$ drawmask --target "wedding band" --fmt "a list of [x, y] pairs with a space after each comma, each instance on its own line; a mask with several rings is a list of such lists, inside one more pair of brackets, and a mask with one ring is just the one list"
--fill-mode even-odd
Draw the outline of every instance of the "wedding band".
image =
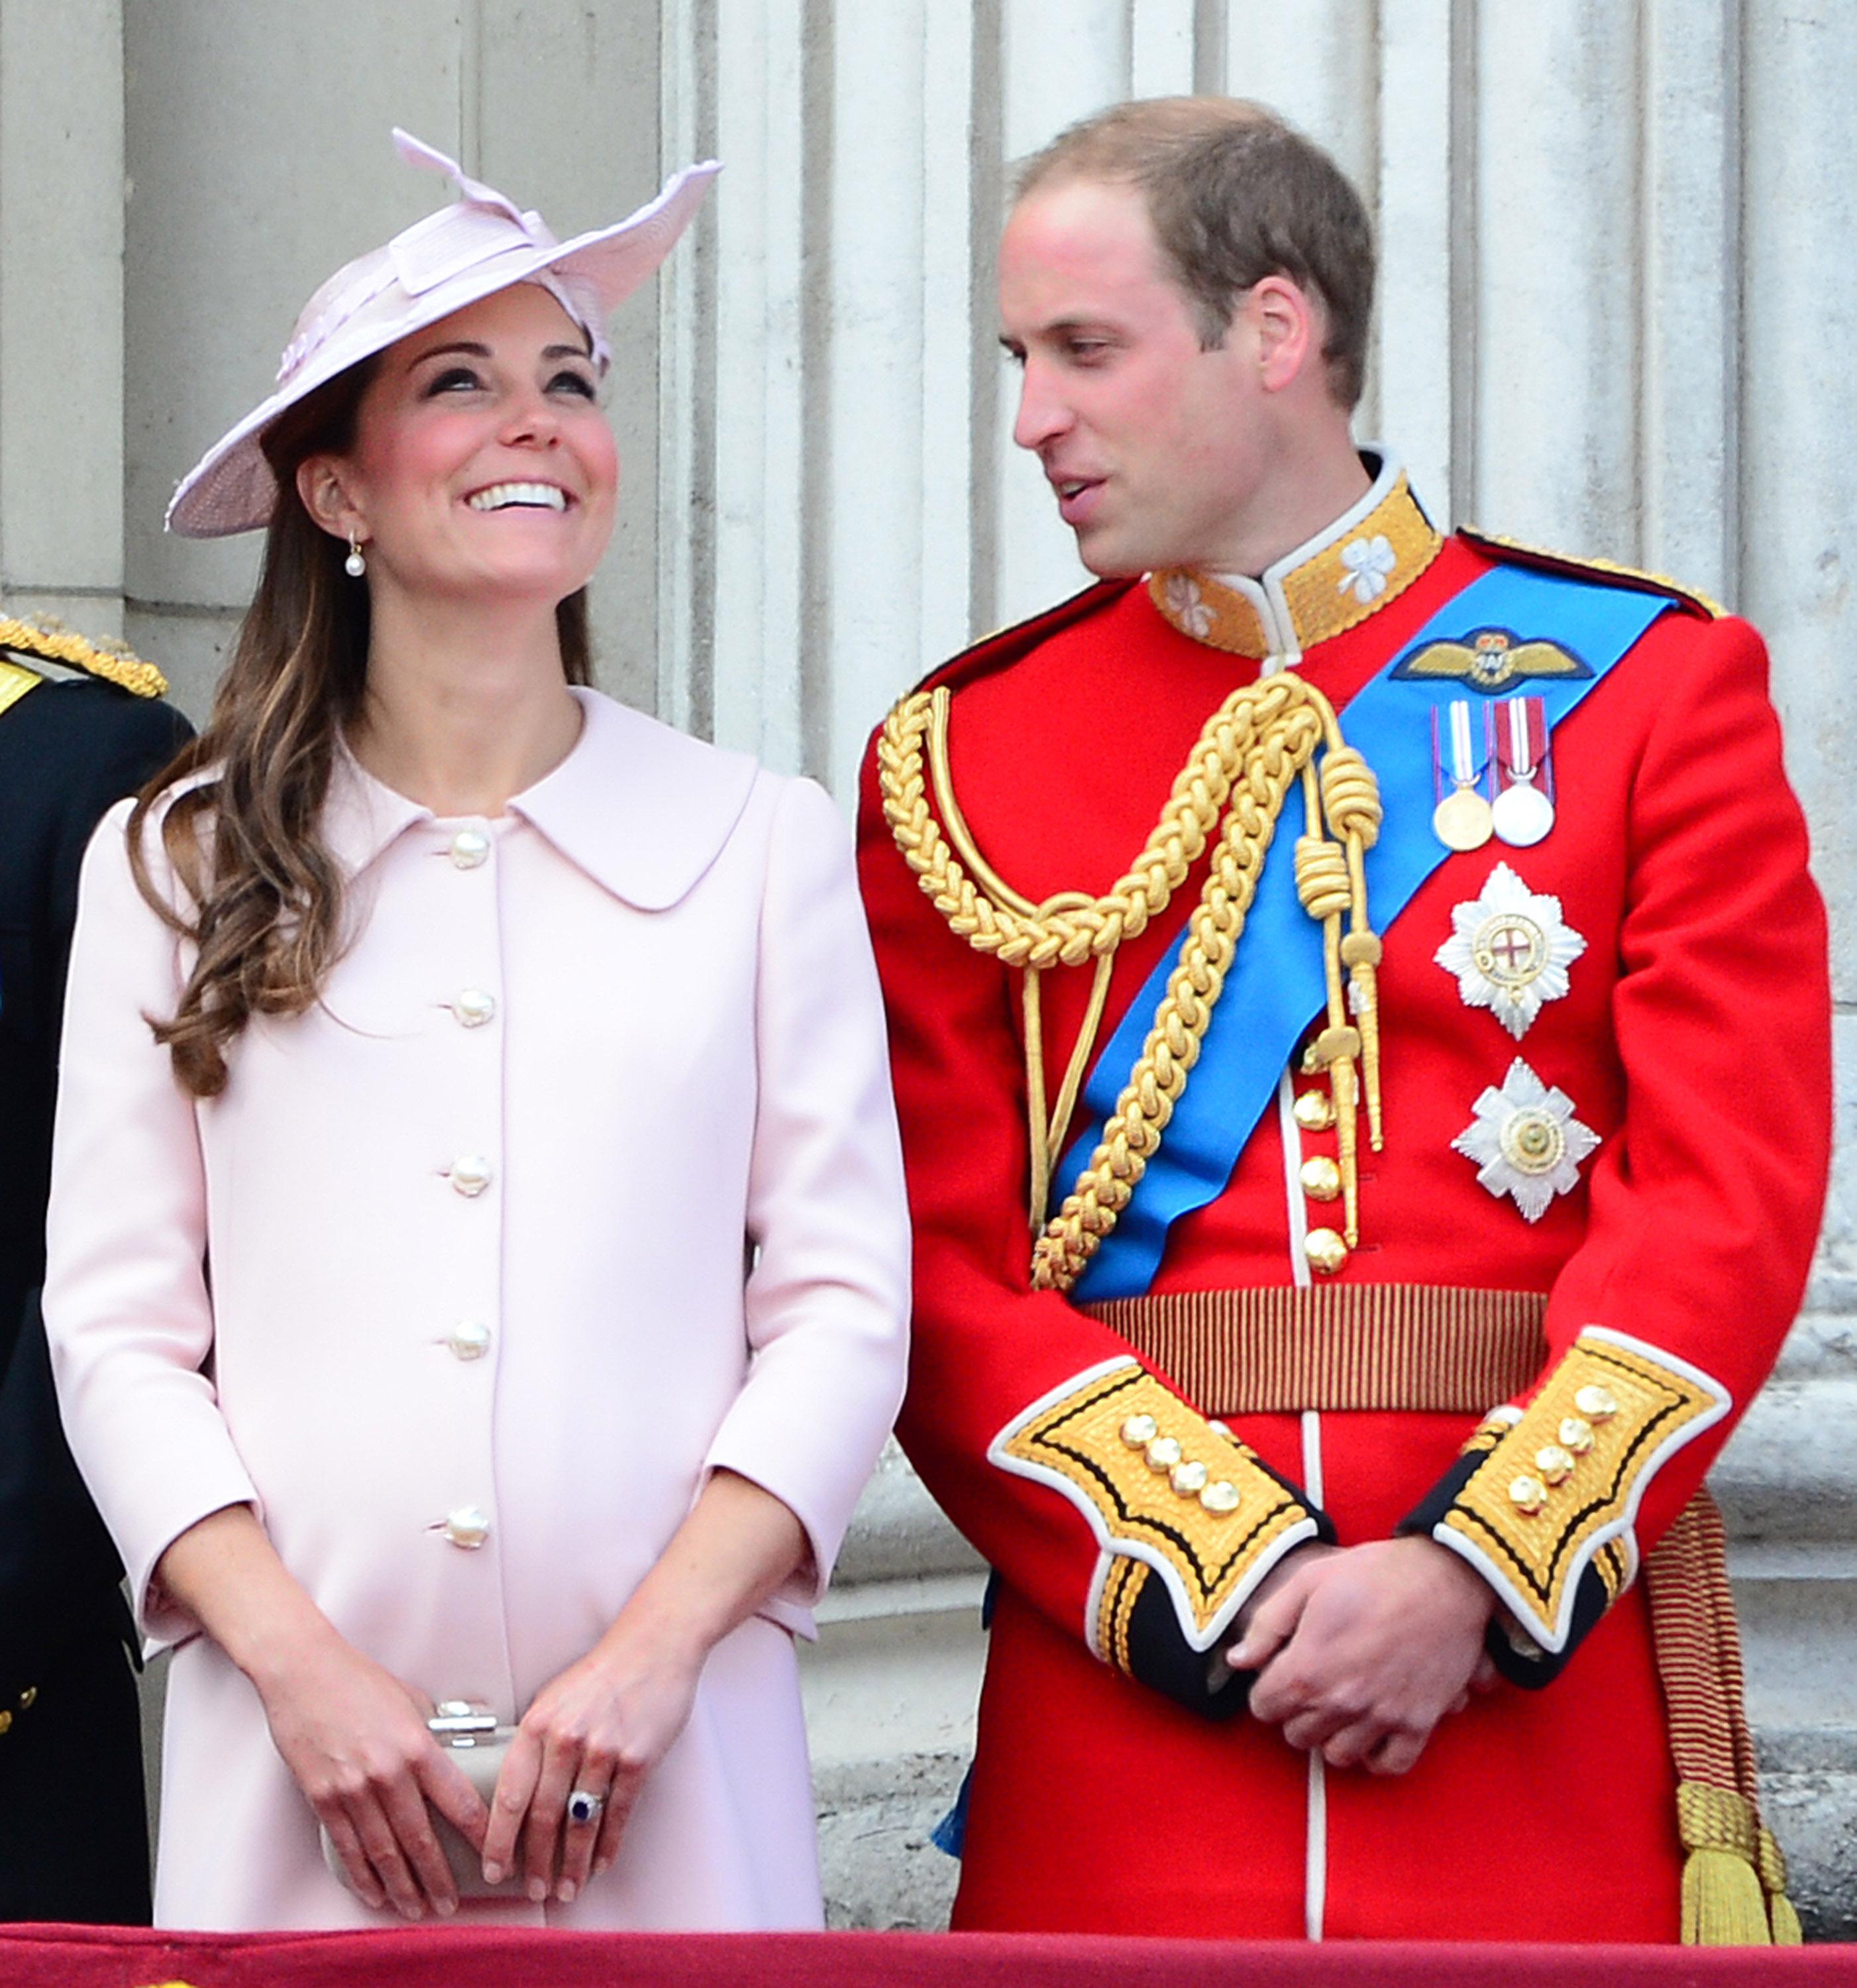
[[576, 1826], [586, 1826], [596, 1820], [605, 1807], [604, 1797], [586, 1790], [577, 1789], [570, 1793], [566, 1805], [567, 1819]]

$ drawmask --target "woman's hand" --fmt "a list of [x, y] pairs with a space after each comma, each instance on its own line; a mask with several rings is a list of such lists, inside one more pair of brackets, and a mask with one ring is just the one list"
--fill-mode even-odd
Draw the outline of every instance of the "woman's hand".
[[457, 1891], [428, 1811], [427, 1803], [454, 1824], [474, 1848], [481, 1847], [490, 1817], [470, 1780], [435, 1742], [427, 1726], [430, 1703], [329, 1630], [275, 1665], [262, 1666], [253, 1675], [278, 1750], [330, 1839], [353, 1890], [370, 1908], [389, 1902], [409, 1920], [421, 1919], [428, 1908], [443, 1917], [456, 1911]]
[[[629, 1608], [593, 1650], [546, 1685], [523, 1717], [499, 1777], [482, 1845], [485, 1876], [493, 1884], [516, 1865], [518, 1853], [530, 1899], [571, 1901], [593, 1875], [609, 1866], [644, 1779], [670, 1746], [687, 1721], [707, 1648], [680, 1641], [660, 1626], [640, 1623]], [[605, 1804], [586, 1821], [575, 1821], [566, 1814], [569, 1797], [576, 1792], [593, 1795]]]
[[331, 1838], [353, 1889], [373, 1909], [389, 1902], [408, 1919], [455, 1910], [457, 1889], [430, 1823], [427, 1801], [456, 1825], [474, 1848], [481, 1843], [488, 1818], [484, 1803], [461, 1770], [444, 1755], [424, 1723], [430, 1707], [412, 1690], [346, 1642], [285, 1567], [248, 1507], [239, 1504], [212, 1513], [179, 1535], [160, 1558], [155, 1581], [169, 1600], [191, 1613], [258, 1690], [276, 1747]]
[[[485, 1880], [498, 1883], [520, 1858], [530, 1898], [569, 1901], [613, 1861], [644, 1780], [669, 1750], [688, 1719], [702, 1668], [714, 1645], [745, 1620], [808, 1560], [810, 1548], [799, 1518], [779, 1498], [738, 1473], [717, 1468], [709, 1478], [687, 1517], [595, 1648], [547, 1684], [522, 1719], [495, 1789], [482, 1851]], [[584, 1821], [567, 1816], [569, 1797], [579, 1792], [604, 1804]]]

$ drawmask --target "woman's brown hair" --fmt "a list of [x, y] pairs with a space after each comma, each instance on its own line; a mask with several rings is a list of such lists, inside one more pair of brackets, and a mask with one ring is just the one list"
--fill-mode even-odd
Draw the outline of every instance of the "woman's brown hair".
[[[268, 532], [261, 576], [203, 732], [140, 793], [128, 823], [130, 865], [140, 893], [167, 924], [193, 943], [197, 955], [172, 1019], [149, 1019], [157, 1040], [168, 1047], [177, 1082], [195, 1098], [219, 1095], [228, 1081], [227, 1049], [254, 1015], [294, 1016], [312, 1007], [344, 946], [343, 875], [321, 835], [321, 819], [341, 729], [360, 716], [365, 691], [370, 629], [367, 589], [343, 571], [344, 547], [310, 519], [296, 490], [295, 471], [310, 456], [349, 451], [360, 401], [375, 368], [371, 360], [349, 369], [280, 415], [262, 441], [281, 494]], [[559, 603], [555, 616], [567, 681], [586, 685], [592, 677], [585, 589]], [[151, 876], [143, 840], [149, 815], [177, 782], [190, 781], [160, 813], [161, 842], [178, 886], [177, 902]]]

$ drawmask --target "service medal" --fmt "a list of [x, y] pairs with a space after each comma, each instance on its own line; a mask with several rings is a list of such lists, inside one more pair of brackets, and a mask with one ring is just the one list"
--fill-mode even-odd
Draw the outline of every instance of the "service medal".
[[1496, 837], [1510, 847], [1531, 847], [1542, 840], [1555, 825], [1555, 806], [1543, 784], [1547, 779], [1548, 731], [1543, 699], [1518, 697], [1504, 701], [1492, 712], [1499, 790], [1491, 806], [1491, 826]]
[[[1488, 761], [1488, 747], [1480, 713], [1474, 720], [1467, 700], [1454, 700], [1443, 708], [1445, 722], [1441, 725], [1439, 708], [1432, 712], [1434, 782], [1440, 795], [1431, 819], [1434, 832], [1443, 846], [1459, 854], [1473, 851], [1489, 840], [1493, 832], [1491, 804], [1482, 790]], [[1453, 790], [1443, 792], [1447, 776]]]

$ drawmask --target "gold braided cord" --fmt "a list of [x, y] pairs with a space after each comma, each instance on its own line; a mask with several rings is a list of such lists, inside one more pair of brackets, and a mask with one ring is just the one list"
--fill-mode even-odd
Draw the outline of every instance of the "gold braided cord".
[[1240, 692], [1210, 719], [1140, 857], [1109, 892], [1099, 898], [1070, 891], [1035, 907], [990, 874], [977, 878], [971, 847], [966, 866], [957, 858], [928, 804], [922, 756], [923, 739], [932, 729], [944, 737], [948, 695], [945, 689], [907, 696], [891, 711], [878, 743], [880, 776], [886, 820], [906, 860], [950, 928], [980, 952], [994, 955], [1008, 966], [1072, 965], [1113, 952], [1161, 912], [1202, 854], [1221, 816], [1241, 752], [1234, 742], [1227, 712]]
[[[1323, 926], [1328, 1015], [1305, 1063], [1330, 1074], [1350, 1243], [1358, 1239], [1355, 1124], [1360, 1061], [1367, 1073], [1370, 1131], [1379, 1144], [1377, 1006], [1372, 978], [1379, 945], [1367, 921], [1362, 857], [1378, 836], [1381, 807], [1373, 776], [1360, 755], [1343, 742], [1333, 708], [1317, 689], [1288, 671], [1236, 688], [1207, 721], [1141, 854], [1107, 894], [1062, 892], [1035, 906], [986, 865], [955, 801], [947, 761], [948, 692], [944, 688], [905, 697], [890, 713], [878, 741], [879, 783], [886, 821], [900, 850], [940, 915], [971, 947], [1022, 969], [1035, 1287], [1069, 1290], [1129, 1202], [1184, 1089], [1229, 969], [1291, 783], [1302, 780], [1310, 833], [1299, 839], [1295, 862], [1299, 901]], [[1102, 1014], [1114, 953], [1163, 910], [1217, 830], [1204, 887], [1143, 1050], [1095, 1152], [1058, 1213], [1039, 1229], [1052, 1169]], [[1039, 983], [1045, 970], [1093, 959], [1097, 971], [1083, 1027], [1053, 1108], [1047, 1114]]]
[[1128, 1204], [1161, 1139], [1197, 1059], [1253, 899], [1287, 791], [1321, 742], [1322, 717], [1311, 702], [1281, 695], [1295, 681], [1279, 674], [1258, 688], [1277, 705], [1267, 716], [1251, 702], [1242, 783], [1236, 788], [1205, 888], [1140, 1056], [1106, 1126], [1105, 1134], [1075, 1187], [1034, 1244], [1032, 1287], [1069, 1291]]
[[120, 643], [109, 638], [87, 639], [65, 627], [56, 617], [39, 614], [24, 619], [0, 617], [0, 649], [58, 662], [116, 685], [137, 696], [157, 698], [167, 692], [167, 683], [160, 671]]

